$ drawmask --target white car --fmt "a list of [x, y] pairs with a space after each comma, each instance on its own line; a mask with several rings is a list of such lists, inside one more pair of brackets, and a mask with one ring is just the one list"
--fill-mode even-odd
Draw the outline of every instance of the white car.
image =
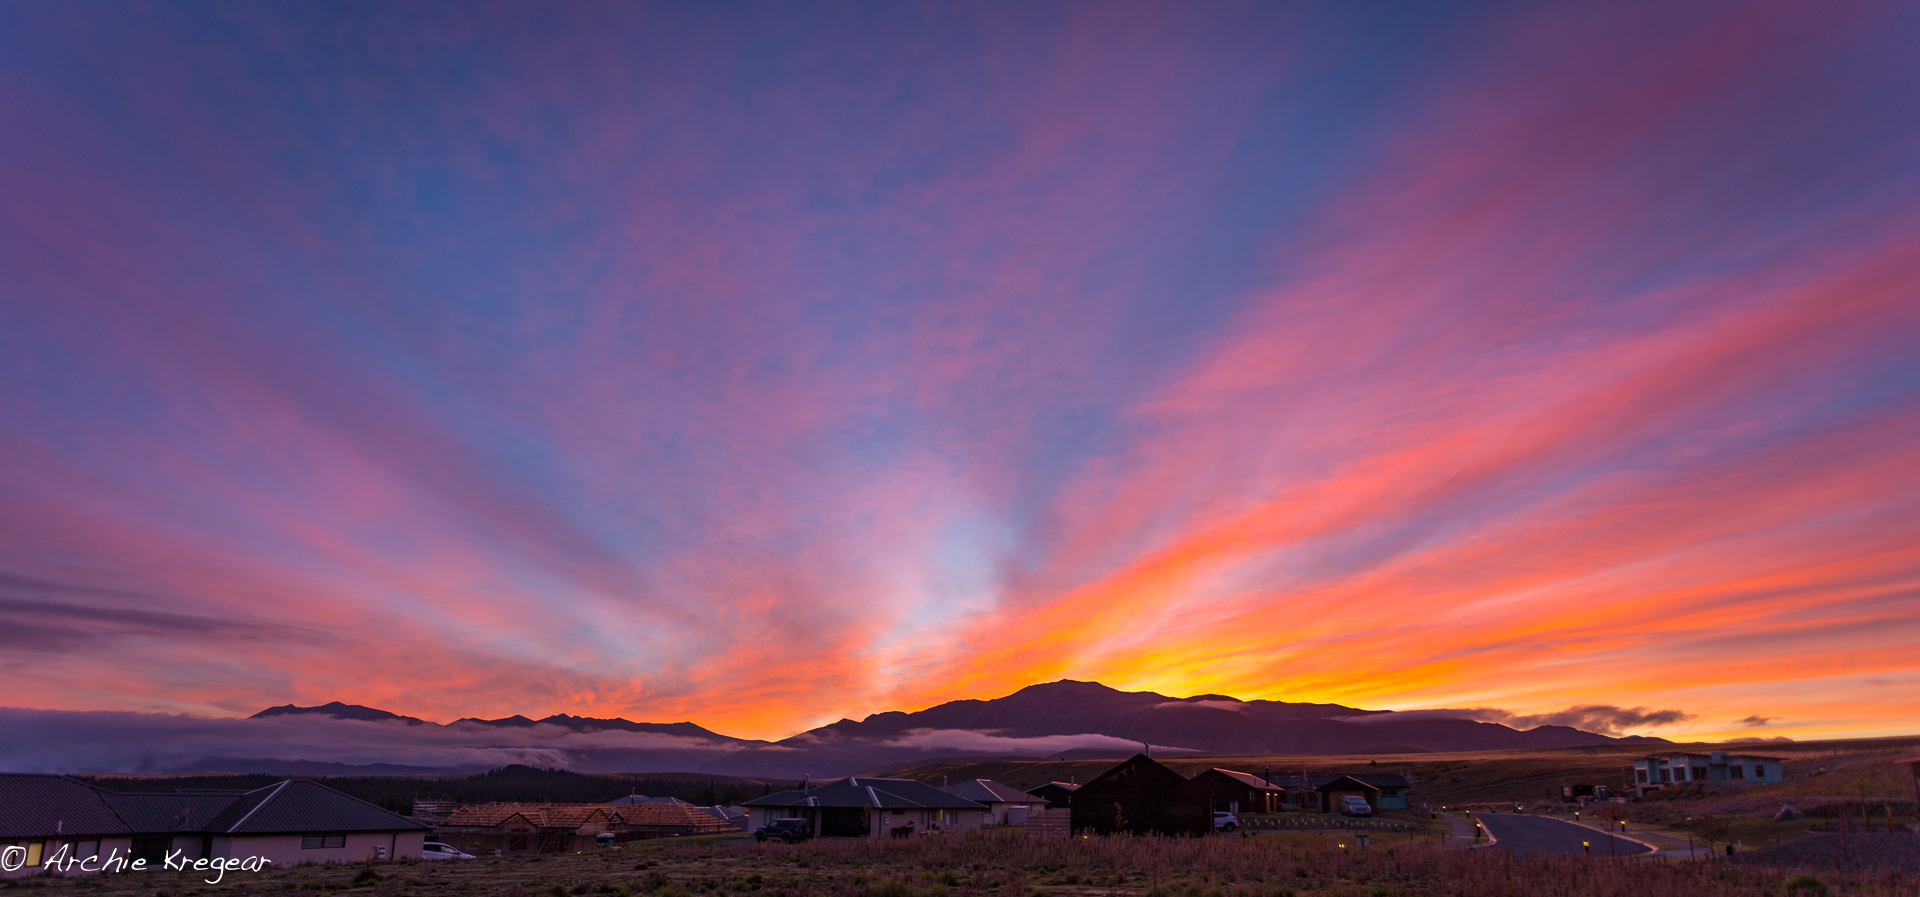
[[464, 859], [475, 859], [473, 855], [463, 852], [448, 844], [441, 842], [427, 842], [422, 845], [422, 859], [431, 860]]
[[1213, 827], [1220, 832], [1235, 832], [1238, 827], [1238, 819], [1234, 814], [1222, 811], [1214, 811], [1213, 816]]
[[1340, 813], [1350, 816], [1369, 816], [1373, 815], [1371, 807], [1366, 798], [1359, 795], [1349, 794], [1341, 797], [1339, 807]]

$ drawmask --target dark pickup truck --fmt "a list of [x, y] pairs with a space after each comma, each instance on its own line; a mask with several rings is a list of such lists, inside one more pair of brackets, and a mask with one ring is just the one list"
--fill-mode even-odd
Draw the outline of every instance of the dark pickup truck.
[[803, 819], [790, 818], [771, 820], [769, 824], [755, 831], [754, 836], [758, 842], [765, 842], [771, 839], [778, 839], [790, 844], [813, 837], [811, 821]]

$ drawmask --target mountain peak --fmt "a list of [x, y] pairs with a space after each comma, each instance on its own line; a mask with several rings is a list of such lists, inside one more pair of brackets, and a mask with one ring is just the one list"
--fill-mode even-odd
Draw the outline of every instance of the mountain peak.
[[289, 715], [319, 715], [351, 720], [370, 721], [398, 720], [413, 724], [423, 724], [423, 720], [361, 705], [333, 701], [326, 704], [309, 707], [302, 707], [292, 704], [266, 708], [248, 718], [255, 719]]

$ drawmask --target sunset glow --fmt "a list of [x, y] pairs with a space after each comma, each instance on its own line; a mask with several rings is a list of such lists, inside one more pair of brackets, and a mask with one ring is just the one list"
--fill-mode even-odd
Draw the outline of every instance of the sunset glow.
[[1622, 730], [1685, 740], [1920, 732], [1920, 60], [1920, 6], [1873, 3], [1285, 5], [409, 5], [11, 5], [0, 11], [0, 678], [0, 707], [244, 715], [274, 704], [348, 701], [436, 720], [559, 713], [693, 722], [733, 736], [776, 739], [824, 723], [1074, 678], [1125, 689], [1398, 708], [1488, 708], [1523, 717], [1596, 704], [1684, 711], [1682, 722]]

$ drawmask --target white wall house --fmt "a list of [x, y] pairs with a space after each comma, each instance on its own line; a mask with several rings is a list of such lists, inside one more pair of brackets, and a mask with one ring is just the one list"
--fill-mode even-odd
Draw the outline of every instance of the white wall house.
[[778, 819], [797, 818], [809, 820], [817, 837], [879, 837], [895, 834], [969, 831], [981, 828], [989, 811], [984, 805], [952, 795], [932, 785], [910, 780], [870, 777], [851, 777], [805, 789], [782, 792], [745, 802], [751, 831]]
[[1715, 752], [1707, 753], [1675, 753], [1644, 757], [1635, 761], [1635, 784], [1637, 792], [1641, 795], [1667, 787], [1694, 782], [1723, 781], [1738, 781], [1772, 783], [1784, 781], [1781, 758]]

